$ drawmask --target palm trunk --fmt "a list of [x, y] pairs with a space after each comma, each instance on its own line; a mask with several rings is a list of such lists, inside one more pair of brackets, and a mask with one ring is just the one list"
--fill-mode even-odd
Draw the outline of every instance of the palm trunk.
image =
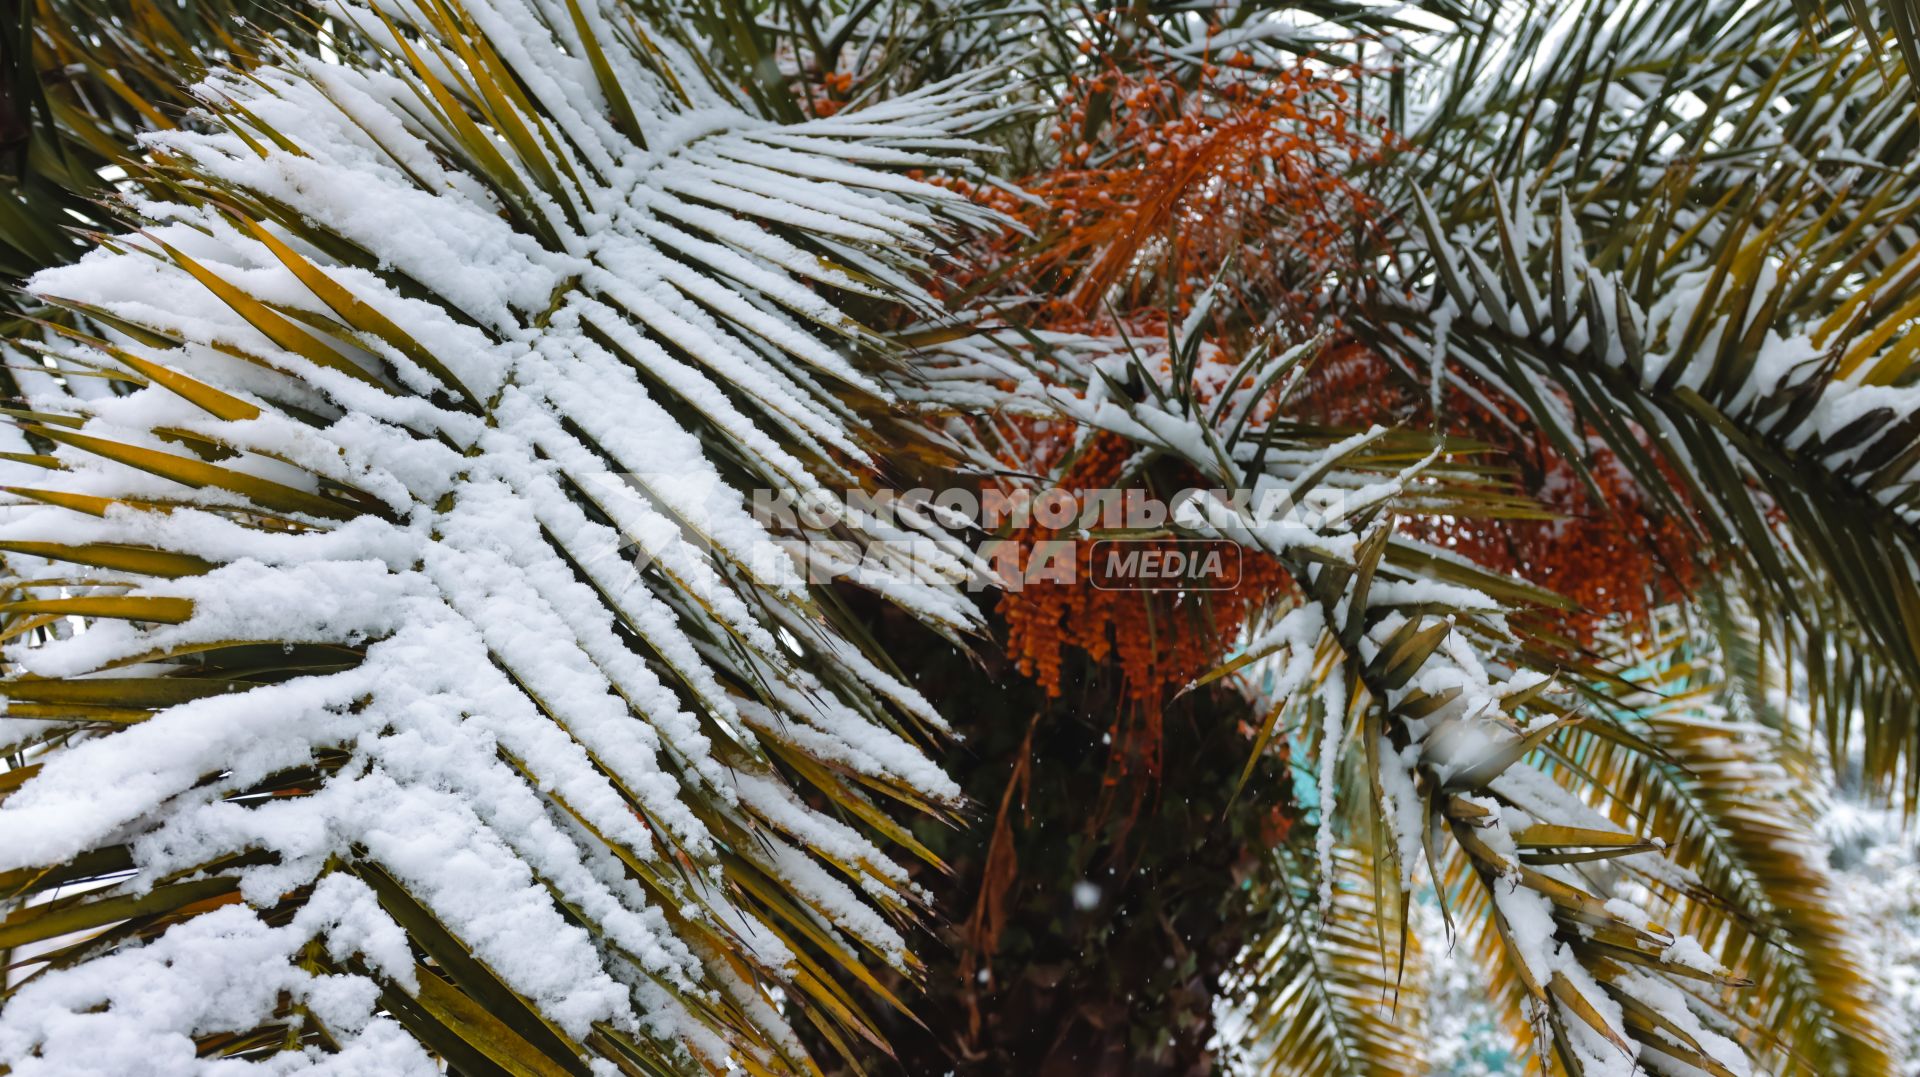
[[[1258, 923], [1241, 884], [1260, 850], [1290, 818], [1284, 762], [1266, 758], [1240, 798], [1228, 803], [1251, 746], [1242, 724], [1248, 705], [1230, 690], [1196, 692], [1165, 708], [1160, 773], [1114, 778], [1113, 723], [1124, 707], [1115, 670], [1070, 660], [1063, 699], [1050, 700], [988, 647], [973, 660], [926, 636], [902, 663], [923, 673], [916, 686], [940, 704], [962, 738], [943, 759], [979, 813], [965, 829], [919, 826], [917, 835], [944, 859], [952, 873], [925, 869], [917, 881], [934, 896], [943, 929], [922, 951], [929, 966], [924, 992], [909, 1003], [924, 1026], [895, 1013], [883, 1016], [884, 1032], [899, 1060], [868, 1059], [875, 1073], [1012, 1075], [1192, 1075], [1213, 1072], [1213, 1005], [1220, 978]], [[909, 629], [888, 621], [898, 647]]]

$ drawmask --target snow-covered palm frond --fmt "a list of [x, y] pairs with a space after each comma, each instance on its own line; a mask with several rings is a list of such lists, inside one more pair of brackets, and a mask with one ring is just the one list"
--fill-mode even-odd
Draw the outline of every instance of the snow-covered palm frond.
[[[1278, 707], [1257, 735], [1265, 746], [1286, 711], [1310, 723], [1322, 825], [1318, 832], [1320, 902], [1332, 906], [1337, 881], [1335, 816], [1358, 816], [1382, 833], [1372, 900], [1404, 917], [1418, 879], [1460, 861], [1485, 910], [1505, 968], [1523, 992], [1542, 1052], [1571, 1074], [1639, 1073], [1655, 1054], [1722, 1077], [1750, 1071], [1744, 1048], [1723, 1035], [1716, 993], [1745, 985], [1696, 941], [1659, 925], [1642, 905], [1612, 894], [1617, 878], [1678, 891], [1695, 885], [1694, 877], [1658, 856], [1659, 843], [1638, 825], [1620, 826], [1554, 781], [1546, 768], [1555, 736], [1585, 719], [1571, 685], [1606, 674], [1547, 654], [1509, 624], [1510, 607], [1542, 593], [1397, 532], [1393, 514], [1446, 502], [1448, 478], [1433, 467], [1442, 448], [1393, 459], [1380, 428], [1317, 446], [1276, 425], [1253, 436], [1237, 436], [1232, 396], [1206, 407], [1188, 382], [1151, 375], [1150, 370], [1191, 366], [1145, 359], [1136, 351], [1102, 354], [1101, 341], [1035, 334], [986, 334], [945, 347], [948, 370], [986, 364], [1000, 374], [930, 378], [923, 402], [981, 411], [993, 387], [1087, 427], [1125, 436], [1144, 454], [1168, 457], [1243, 498], [1204, 496], [1187, 501], [1171, 523], [1188, 535], [1232, 541], [1275, 558], [1302, 595], [1211, 679], [1255, 661], [1271, 662]], [[1229, 385], [1280, 386], [1299, 357], [1283, 351]], [[1604, 719], [1588, 723], [1596, 735], [1638, 745], [1631, 735]], [[1347, 758], [1358, 773], [1342, 780]]]
[[[77, 259], [91, 246], [75, 226], [106, 228], [113, 217], [98, 201], [112, 189], [106, 172], [137, 158], [136, 138], [143, 132], [171, 128], [190, 101], [186, 88], [222, 61], [244, 67], [257, 62], [253, 34], [236, 32], [242, 21], [287, 42], [312, 41], [317, 26], [304, 8], [271, 0], [227, 0], [189, 5], [158, 5], [136, 0], [23, 0], [7, 9], [11, 42], [0, 58], [0, 113], [4, 113], [10, 166], [0, 173], [0, 275], [15, 285], [39, 269]], [[0, 332], [14, 334], [25, 297], [11, 290], [0, 298]], [[17, 396], [6, 371], [0, 371], [0, 387]]]
[[1754, 661], [1751, 624], [1723, 634], [1725, 653], [1703, 652], [1696, 634], [1680, 633], [1658, 645], [1647, 690], [1625, 722], [1653, 751], [1629, 751], [1599, 738], [1570, 737], [1564, 752], [1571, 764], [1555, 774], [1572, 789], [1600, 786], [1611, 794], [1600, 806], [1619, 823], [1631, 818], [1665, 839], [1672, 861], [1699, 876], [1701, 888], [1666, 894], [1675, 924], [1699, 937], [1719, 959], [1755, 982], [1734, 1010], [1751, 1033], [1755, 1053], [1774, 1074], [1898, 1073], [1896, 1027], [1886, 1008], [1887, 987], [1875, 981], [1858, 925], [1849, 921], [1818, 822], [1830, 810], [1814, 761], [1801, 745], [1801, 724], [1777, 712], [1774, 703], [1788, 698]]
[[1223, 1039], [1234, 1046], [1232, 1073], [1290, 1073], [1302, 1077], [1384, 1077], [1428, 1073], [1417, 941], [1408, 935], [1404, 961], [1398, 927], [1375, 901], [1371, 852], [1342, 847], [1334, 850], [1330, 904], [1320, 904], [1312, 844], [1302, 850], [1283, 845], [1270, 853], [1277, 860], [1274, 884], [1254, 895], [1254, 900], [1272, 908], [1272, 926], [1250, 942], [1228, 985], [1232, 1017], [1223, 1026]]
[[1370, 315], [1372, 341], [1399, 356], [1410, 377], [1444, 376], [1476, 390], [1490, 387], [1523, 406], [1564, 457], [1583, 469], [1589, 444], [1605, 444], [1661, 510], [1691, 521], [1755, 607], [1789, 614], [1824, 722], [1842, 732], [1856, 705], [1869, 706], [1867, 769], [1883, 788], [1909, 765], [1920, 736], [1912, 701], [1920, 691], [1920, 449], [1912, 317], [1920, 298], [1914, 213], [1920, 197], [1908, 159], [1917, 136], [1911, 86], [1892, 47], [1873, 55], [1874, 33], [1852, 23], [1856, 5], [1832, 5], [1816, 30], [1785, 0], [1763, 5], [1572, 3], [1518, 19], [1524, 32], [1471, 44], [1489, 53], [1470, 73], [1461, 69], [1409, 132], [1419, 149], [1403, 191], [1399, 250]]
[[[873, 554], [916, 537], [831, 519], [839, 490], [878, 482], [870, 451], [886, 344], [846, 311], [925, 303], [915, 283], [944, 228], [976, 210], [896, 170], [945, 166], [989, 103], [978, 81], [948, 84], [825, 120], [782, 127], [756, 116], [665, 33], [593, 0], [398, 0], [328, 9], [337, 62], [286, 52], [272, 66], [208, 80], [198, 129], [153, 135], [151, 182], [171, 194], [132, 206], [143, 226], [32, 285], [84, 325], [20, 344], [34, 354], [3, 537], [9, 570], [4, 740], [14, 766], [0, 777], [0, 947], [33, 967], [0, 1008], [0, 1060], [18, 1074], [185, 1070], [197, 1053], [360, 1072], [812, 1072], [795, 1021], [833, 1045], [871, 1036], [861, 998], [895, 1004], [878, 973], [916, 974], [903, 934], [922, 900], [886, 845], [930, 857], [889, 812], [951, 810], [960, 794], [923, 753], [941, 721], [747, 509], [749, 490], [808, 500], [819, 531]], [[951, 540], [928, 530], [916, 561], [860, 557], [844, 576], [950, 635], [971, 629], [973, 609], [949, 583]]]
[[[1043, 0], [825, 0], [804, 4], [766, 0], [637, 0], [729, 47], [715, 52], [712, 62], [755, 97], [793, 117], [833, 110], [1000, 63], [1015, 62], [1024, 79], [1010, 89], [1043, 116], [1058, 112], [1069, 79], [1099, 76], [1111, 64], [1130, 71], [1144, 66], [1190, 78], [1226, 55], [1237, 55], [1254, 65], [1281, 70], [1309, 59], [1343, 62], [1357, 41], [1395, 40], [1453, 19], [1479, 27], [1480, 13], [1443, 1], [1390, 6], [1364, 0], [1249, 0], [1227, 4], [1154, 3], [1120, 9]], [[1056, 164], [1048, 124], [1001, 126], [990, 138], [1008, 152], [1006, 167], [995, 170], [1003, 181], [1044, 171]], [[1111, 90], [1095, 90], [1085, 132], [1090, 139], [1115, 115]]]

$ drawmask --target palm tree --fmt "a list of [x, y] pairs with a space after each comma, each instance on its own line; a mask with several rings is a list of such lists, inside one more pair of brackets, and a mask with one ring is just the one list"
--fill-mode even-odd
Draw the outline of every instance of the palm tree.
[[[1624, 508], [1682, 522], [1713, 581], [1694, 590], [1696, 624], [1635, 641], [1616, 635], [1614, 660], [1583, 669], [1559, 640], [1518, 618], [1520, 649], [1487, 632], [1493, 670], [1553, 672], [1607, 717], [1551, 727], [1575, 712], [1542, 696], [1526, 700], [1502, 764], [1556, 778], [1557, 784], [1451, 765], [1446, 705], [1366, 667], [1398, 653], [1425, 677], [1462, 628], [1382, 609], [1341, 627], [1346, 685], [1368, 684], [1372, 698], [1331, 723], [1302, 691], [1281, 699], [1312, 737], [1367, 721], [1357, 749], [1320, 755], [1322, 800], [1317, 873], [1283, 851], [1266, 900], [1284, 910], [1228, 987], [1242, 991], [1276, 1072], [1369, 1072], [1402, 1068], [1411, 1050], [1395, 1024], [1350, 1000], [1394, 988], [1407, 961], [1405, 895], [1392, 881], [1423, 857], [1440, 901], [1476, 940], [1514, 1015], [1533, 1023], [1546, 1063], [1575, 1073], [1653, 1054], [1713, 1073], [1741, 1066], [1709, 1035], [1687, 1035], [1650, 996], [1685, 988], [1699, 1017], [1776, 1071], [1892, 1072], [1894, 1039], [1807, 833], [1819, 800], [1807, 787], [1806, 736], [1778, 708], [1778, 663], [1809, 685], [1828, 754], [1846, 759], [1851, 723], [1864, 721], [1868, 774], [1884, 791], [1912, 742], [1899, 667], [1911, 642], [1911, 561], [1901, 538], [1912, 473], [1906, 248], [1897, 241], [1911, 200], [1903, 161], [1910, 88], [1898, 63], [1861, 64], [1870, 46], [1837, 11], [1816, 33], [1792, 11], [1627, 5], [1467, 17], [1401, 37], [1387, 57], [1419, 50], [1444, 62], [1392, 66], [1364, 45], [1357, 62], [1390, 68], [1388, 107], [1407, 145], [1371, 177], [1386, 260], [1329, 287], [1360, 343], [1395, 365], [1420, 399], [1502, 402], [1526, 417], [1606, 509], [1592, 445], [1622, 463], [1645, 498]], [[1168, 420], [1116, 414], [1113, 397], [1193, 416], [1177, 382], [1156, 393], [1147, 371], [1069, 375], [1025, 335], [1002, 342], [1036, 373], [1000, 379], [1048, 386], [1055, 403], [1234, 488], [1261, 477], [1301, 482], [1260, 448], [1167, 435]], [[1330, 627], [1370, 595], [1373, 577], [1405, 557], [1428, 577], [1436, 555], [1383, 530], [1349, 574], [1295, 561], [1248, 521], [1205, 524], [1274, 552]], [[1171, 16], [1125, 36], [1164, 65], [1205, 55], [1261, 70], [1287, 62], [1264, 38]], [[1677, 983], [1648, 987], [1648, 913], [1704, 941], [1712, 956]], [[1330, 892], [1344, 840], [1376, 864], [1352, 905]], [[1557, 818], [1511, 853], [1474, 832], [1515, 811], [1523, 819]], [[1678, 705], [1602, 688], [1632, 666], [1648, 686], [1683, 686]], [[1173, 341], [1123, 342], [1128, 359], [1191, 370]], [[1558, 933], [1541, 963], [1542, 917], [1517, 905], [1515, 886], [1547, 900]], [[1372, 787], [1378, 810], [1341, 821], [1332, 792]], [[1666, 847], [1658, 868], [1628, 837], [1599, 838], [1600, 820]], [[1529, 793], [1571, 788], [1590, 802], [1542, 812]], [[1280, 677], [1304, 689], [1332, 672], [1323, 636], [1308, 675]], [[1484, 432], [1435, 406], [1416, 417], [1442, 431]], [[1170, 307], [1166, 324], [1194, 325], [1195, 304], [1149, 289]], [[1318, 888], [1324, 936], [1291, 914]], [[1139, 275], [1201, 283], [1160, 256]], [[1652, 905], [1614, 909], [1614, 893], [1654, 894]], [[1531, 600], [1481, 584], [1516, 614]], [[1393, 628], [1371, 657], [1364, 642], [1377, 622]], [[1298, 49], [1302, 35], [1274, 28], [1283, 49]], [[1360, 962], [1351, 939], [1380, 939]], [[1227, 269], [1227, 290], [1252, 291]]]
[[[1861, 745], [1873, 791], [1915, 790], [1914, 352], [1912, 27], [1902, 7], [1567, 2], [1538, 8], [1131, 4], [1093, 10], [991, 0], [840, 4], [411, 0], [287, 14], [277, 40], [119, 11], [114, 34], [74, 34], [41, 3], [39, 47], [99, 93], [35, 112], [44, 144], [90, 147], [34, 188], [97, 225], [83, 243], [13, 241], [35, 276], [7, 360], [14, 380], [0, 787], [1, 946], [24, 971], [0, 998], [0, 1065], [57, 1073], [186, 1068], [195, 1056], [395, 1072], [820, 1072], [939, 1064], [1178, 1073], [1221, 1063], [1286, 1075], [1421, 1072], [1414, 903], [1432, 903], [1481, 963], [1516, 1044], [1550, 1072], [1894, 1073], [1897, 1047], [1811, 837], [1820, 767]], [[978, 604], [958, 587], [975, 555], [931, 517], [886, 527], [845, 511], [842, 492], [958, 479], [1011, 489], [1092, 482], [1287, 495], [1193, 501], [1171, 533], [1236, 543], [1260, 570], [1258, 595], [1110, 607], [1063, 650], [1056, 605]], [[1606, 553], [1659, 583], [1606, 616], [1527, 581], [1556, 480], [1578, 488]], [[1148, 960], [1065, 954], [1084, 973], [1002, 983], [1047, 935], [1122, 940]], [[1113, 924], [1059, 913], [1094, 864], [1113, 870]], [[968, 687], [1005, 632], [1038, 683]], [[79, 200], [107, 163], [128, 173], [112, 215]], [[827, 574], [796, 571], [779, 540], [830, 540]], [[1157, 664], [1132, 631], [1176, 638], [1205, 665]], [[754, 491], [826, 507], [794, 520], [748, 513]], [[1207, 748], [1168, 762], [1170, 728]]]

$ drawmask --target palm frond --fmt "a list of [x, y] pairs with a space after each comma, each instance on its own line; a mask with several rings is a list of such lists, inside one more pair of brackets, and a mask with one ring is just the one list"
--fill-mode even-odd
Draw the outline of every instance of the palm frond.
[[[881, 532], [835, 517], [836, 487], [870, 487], [886, 343], [844, 310], [929, 306], [916, 284], [941, 233], [978, 211], [899, 170], [944, 167], [992, 107], [982, 80], [954, 82], [827, 120], [783, 127], [752, 112], [666, 34], [591, 0], [333, 6], [338, 61], [278, 49], [270, 64], [203, 83], [201, 129], [155, 135], [141, 226], [32, 285], [80, 325], [21, 342], [49, 373], [18, 423], [46, 448], [10, 466], [5, 739], [20, 779], [0, 808], [1, 948], [39, 964], [0, 1008], [0, 1055], [78, 1067], [105, 1043], [159, 1045], [242, 1059], [300, 1050], [387, 1072], [816, 1071], [791, 1026], [803, 1020], [839, 1049], [873, 1036], [868, 1005], [902, 1005], [875, 972], [917, 975], [904, 935], [922, 900], [884, 844], [927, 856], [891, 812], [951, 813], [959, 792], [922, 753], [943, 723], [830, 600], [830, 586], [862, 585], [950, 635], [973, 628], [974, 610], [938, 570], [956, 555], [945, 535]], [[757, 488], [827, 506], [815, 532], [872, 553], [922, 540], [935, 570], [875, 556], [838, 581], [807, 576], [745, 501]], [[57, 391], [80, 370], [109, 371], [124, 390]], [[140, 997], [206, 998], [218, 987], [219, 1009], [144, 1007]]]
[[1333, 853], [1332, 903], [1322, 906], [1311, 842], [1301, 848], [1283, 844], [1271, 851], [1275, 869], [1270, 887], [1252, 895], [1258, 906], [1272, 909], [1272, 926], [1249, 942], [1241, 966], [1231, 974], [1226, 990], [1239, 1007], [1224, 1038], [1238, 1045], [1238, 1071], [1317, 1077], [1369, 1077], [1426, 1073], [1419, 954], [1410, 936], [1403, 956], [1398, 924], [1383, 918], [1374, 898], [1371, 852], [1343, 847]]
[[[1370, 311], [1370, 337], [1417, 380], [1432, 374], [1521, 403], [1565, 459], [1584, 469], [1589, 443], [1605, 444], [1662, 511], [1689, 521], [1753, 607], [1794, 618], [1825, 727], [1838, 731], [1852, 702], [1875, 705], [1868, 750], [1872, 778], [1887, 788], [1920, 743], [1909, 702], [1920, 687], [1920, 597], [1913, 569], [1920, 551], [1913, 343], [1904, 330], [1917, 298], [1911, 227], [1920, 196], [1904, 163], [1920, 134], [1897, 61], [1865, 62], [1866, 47], [1838, 9], [1817, 36], [1786, 3], [1738, 9], [1627, 3], [1562, 7], [1505, 51], [1481, 90], [1458, 87], [1415, 134], [1425, 153], [1401, 218], [1409, 241]], [[1831, 664], [1820, 654], [1829, 635], [1845, 644]], [[1411, 304], [1397, 297], [1403, 283], [1420, 293]]]
[[[145, 132], [175, 128], [192, 102], [189, 88], [221, 63], [245, 67], [258, 62], [258, 35], [273, 34], [286, 43], [313, 43], [319, 25], [310, 14], [274, 0], [235, 0], [172, 6], [128, 0], [22, 0], [8, 30], [17, 36], [0, 59], [0, 114], [7, 116], [11, 158], [0, 178], [0, 275], [15, 286], [37, 270], [77, 259], [90, 245], [76, 230], [108, 228], [112, 219], [99, 203], [116, 189], [115, 176], [138, 158], [137, 138]], [[17, 299], [0, 298], [10, 318]]]
[[[1740, 1047], [1708, 1026], [1717, 1019], [1712, 992], [1745, 984], [1685, 936], [1668, 931], [1634, 903], [1601, 896], [1614, 873], [1631, 873], [1680, 888], [1692, 880], [1659, 858], [1643, 830], [1619, 827], [1553, 782], [1536, 762], [1550, 737], [1584, 718], [1555, 675], [1605, 679], [1606, 672], [1559, 658], [1512, 629], [1508, 604], [1549, 596], [1397, 533], [1390, 510], [1410, 512], [1445, 496], [1444, 471], [1425, 477], [1445, 446], [1401, 458], [1388, 474], [1366, 477], [1367, 460], [1388, 432], [1379, 428], [1318, 446], [1281, 424], [1236, 427], [1227, 402], [1210, 411], [1182, 372], [1190, 367], [1148, 350], [1103, 351], [1100, 341], [1005, 331], [946, 346], [958, 365], [1009, 357], [998, 380], [972, 379], [952, 404], [981, 410], [983, 385], [1134, 441], [1143, 453], [1168, 455], [1218, 485], [1215, 495], [1193, 498], [1171, 523], [1185, 534], [1234, 541], [1277, 559], [1303, 598], [1247, 644], [1240, 662], [1266, 658], [1279, 662], [1277, 695], [1317, 727], [1320, 810], [1326, 821], [1361, 804], [1367, 836], [1380, 829], [1382, 855], [1372, 874], [1372, 901], [1405, 919], [1417, 872], [1457, 855], [1485, 897], [1504, 966], [1520, 984], [1541, 1050], [1571, 1074], [1610, 1072], [1618, 1062], [1656, 1053], [1723, 1077], [1747, 1064]], [[1335, 832], [1323, 823], [1319, 841], [1321, 905], [1333, 904]], [[1279, 352], [1251, 376], [1252, 385], [1272, 385], [1297, 358]], [[1286, 496], [1235, 500], [1221, 492], [1263, 489]], [[1589, 723], [1600, 734], [1634, 743], [1623, 729]], [[1340, 781], [1341, 759], [1353, 759], [1358, 779]], [[1185, 345], [1177, 336], [1166, 344], [1177, 355]], [[934, 378], [928, 400], [943, 396]]]
[[[1668, 894], [1677, 926], [1703, 941], [1721, 961], [1755, 982], [1740, 1011], [1755, 1053], [1772, 1073], [1897, 1073], [1896, 1035], [1885, 1007], [1886, 987], [1873, 981], [1857, 927], [1847, 921], [1815, 822], [1825, 809], [1814, 760], [1797, 742], [1797, 724], [1750, 710], [1785, 697], [1783, 684], [1772, 683], [1735, 650], [1749, 648], [1755, 629], [1747, 624], [1724, 636], [1726, 653], [1716, 655], [1697, 633], [1679, 633], [1653, 647], [1655, 672], [1641, 683], [1647, 692], [1627, 722], [1654, 750], [1634, 753], [1598, 738], [1572, 738], [1564, 750], [1571, 766], [1558, 775], [1571, 786], [1605, 789], [1603, 808], [1616, 821], [1662, 836], [1673, 862], [1698, 876], [1700, 888]], [[1736, 695], [1729, 686], [1745, 682], [1760, 690], [1759, 701]], [[1733, 675], [1720, 663], [1749, 665], [1745, 676]]]

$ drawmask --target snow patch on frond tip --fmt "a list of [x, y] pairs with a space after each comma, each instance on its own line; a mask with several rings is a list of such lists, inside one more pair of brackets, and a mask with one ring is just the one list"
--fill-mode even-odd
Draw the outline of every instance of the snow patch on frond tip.
[[281, 1055], [255, 1066], [258, 1073], [431, 1073], [434, 1061], [392, 1017], [381, 1013], [378, 987], [366, 977], [307, 973], [294, 960], [302, 948], [317, 940], [335, 959], [357, 958], [397, 984], [412, 988], [416, 981], [414, 961], [399, 927], [381, 911], [372, 892], [358, 880], [336, 874], [321, 883], [288, 925], [273, 927], [238, 906], [217, 909], [180, 926], [149, 944], [109, 954], [56, 977], [40, 977], [10, 997], [0, 1031], [0, 1053], [21, 1077], [114, 1077], [134, 1073], [162, 1075], [198, 1073], [206, 1068], [191, 1034], [201, 1028], [269, 1023], [281, 1005], [289, 1000], [341, 1035], [339, 1052], [305, 1051]]

